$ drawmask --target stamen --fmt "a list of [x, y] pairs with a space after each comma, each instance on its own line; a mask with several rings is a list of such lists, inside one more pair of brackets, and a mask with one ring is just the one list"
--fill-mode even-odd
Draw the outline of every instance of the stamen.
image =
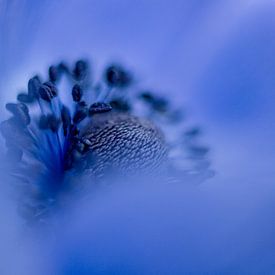
[[39, 94], [42, 99], [48, 102], [50, 102], [55, 95], [56, 97], [55, 90], [50, 87], [50, 86], [45, 83], [39, 88]]
[[142, 92], [139, 96], [140, 98], [147, 102], [153, 102], [154, 98], [153, 94], [150, 92], [148, 91], [144, 91], [146, 92]]
[[34, 99], [39, 97], [39, 89], [41, 85], [41, 81], [39, 77], [37, 76], [35, 76], [29, 80], [28, 85], [28, 94], [31, 99], [34, 100]]
[[43, 115], [40, 117], [39, 124], [39, 128], [43, 130], [45, 130], [49, 129], [53, 132], [57, 132], [60, 124], [60, 120], [54, 115], [53, 114], [49, 114], [47, 115]]
[[50, 66], [49, 69], [49, 71], [48, 72], [50, 81], [54, 83], [59, 79], [59, 72], [58, 67], [54, 66]]
[[58, 71], [61, 73], [69, 73], [70, 71], [68, 67], [64, 62], [60, 62], [57, 67], [58, 67]]
[[75, 84], [73, 87], [72, 92], [72, 96], [74, 101], [76, 102], [80, 102], [81, 99], [83, 95], [83, 91], [79, 84]]
[[64, 136], [67, 136], [69, 127], [70, 127], [71, 123], [71, 115], [69, 110], [64, 104], [61, 111], [61, 117], [63, 125], [63, 130]]
[[163, 113], [168, 111], [168, 106], [169, 104], [167, 100], [166, 99], [152, 94], [151, 92], [145, 91], [146, 92], [142, 92], [139, 96], [143, 101], [150, 105], [150, 107], [154, 110], [158, 112]]
[[73, 74], [76, 80], [81, 80], [85, 78], [87, 74], [88, 66], [87, 62], [83, 60], [78, 60], [75, 65], [75, 67], [73, 71]]
[[115, 99], [111, 101], [110, 104], [114, 110], [122, 112], [128, 112], [132, 109], [131, 108], [130, 104], [126, 101], [124, 101], [120, 99]]
[[113, 87], [117, 87], [124, 88], [128, 86], [132, 82], [132, 78], [129, 73], [124, 70], [120, 65], [112, 65], [108, 67], [107, 68], [105, 72], [105, 80], [108, 86]]
[[199, 136], [201, 133], [201, 129], [197, 127], [195, 127], [191, 129], [186, 131], [184, 134], [187, 138], [193, 138]]
[[98, 103], [94, 103], [90, 106], [89, 111], [89, 115], [92, 115], [98, 113], [103, 113], [108, 112], [112, 110], [112, 106], [110, 104], [102, 102], [96, 102]]
[[29, 103], [33, 102], [33, 98], [32, 98], [27, 94], [23, 93], [19, 93], [17, 97], [17, 100], [23, 103]]

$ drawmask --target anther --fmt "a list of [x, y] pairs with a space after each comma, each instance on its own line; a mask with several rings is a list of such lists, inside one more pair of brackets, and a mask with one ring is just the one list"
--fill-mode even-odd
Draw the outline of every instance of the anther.
[[148, 91], [144, 91], [146, 92], [142, 92], [139, 96], [142, 100], [149, 104], [155, 111], [160, 112], [166, 112], [168, 109], [168, 105], [169, 105], [167, 100], [161, 97], [158, 97], [154, 95], [150, 92]]
[[29, 80], [28, 85], [28, 94], [30, 98], [35, 99], [33, 98], [38, 98], [39, 96], [39, 89], [41, 85], [41, 82], [39, 77], [37, 76], [35, 76]]
[[189, 130], [184, 133], [185, 136], [191, 138], [199, 136], [201, 133], [201, 129], [197, 127], [195, 127]]
[[23, 93], [19, 93], [17, 96], [17, 100], [23, 103], [29, 103], [33, 102], [33, 98], [28, 95], [29, 94]]
[[72, 96], [74, 101], [76, 102], [80, 102], [81, 99], [83, 94], [82, 88], [79, 86], [81, 85], [75, 84], [72, 89]]
[[92, 115], [97, 113], [101, 113], [108, 112], [112, 110], [112, 106], [110, 104], [101, 102], [96, 102], [98, 103], [94, 103], [90, 106], [89, 111], [89, 115]]
[[57, 90], [53, 83], [49, 82], [45, 82], [39, 89], [39, 93], [41, 98], [46, 101], [48, 102], [52, 101], [50, 100], [56, 96], [57, 96]]
[[58, 67], [54, 66], [50, 66], [49, 69], [48, 73], [49, 75], [49, 79], [50, 81], [55, 83], [59, 78], [59, 74]]
[[49, 129], [53, 132], [57, 132], [58, 129], [60, 124], [60, 120], [56, 117], [54, 115], [50, 114], [51, 115], [43, 115], [40, 117], [39, 124], [39, 128], [43, 130]]
[[81, 80], [85, 77], [87, 73], [88, 65], [86, 61], [82, 60], [78, 60], [75, 65], [75, 67], [73, 71], [74, 76], [77, 80]]
[[147, 102], [153, 102], [154, 98], [153, 94], [151, 92], [145, 91], [146, 92], [142, 92], [139, 96], [140, 98]]
[[114, 87], [118, 87], [122, 88], [128, 86], [131, 82], [131, 77], [128, 72], [125, 71], [121, 66], [117, 65], [112, 65], [108, 67], [105, 72], [105, 79], [108, 85], [109, 86]]
[[129, 112], [131, 109], [131, 107], [128, 102], [118, 99], [115, 99], [110, 102], [111, 107], [115, 110], [122, 112]]
[[64, 62], [60, 62], [62, 63], [59, 63], [57, 67], [59, 72], [62, 73], [68, 73], [69, 72], [69, 68], [68, 67]]

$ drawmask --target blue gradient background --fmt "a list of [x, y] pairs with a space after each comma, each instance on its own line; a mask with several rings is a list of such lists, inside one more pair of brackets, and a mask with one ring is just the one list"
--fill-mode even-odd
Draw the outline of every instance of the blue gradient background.
[[[26, 80], [35, 72], [45, 72], [48, 65], [61, 59], [74, 60], [81, 56], [88, 56], [98, 68], [113, 59], [122, 61], [136, 72], [141, 83], [167, 94], [178, 104], [186, 107], [189, 123], [204, 125], [204, 139], [211, 147], [211, 156], [217, 175], [198, 189], [199, 194], [188, 195], [190, 190], [177, 190], [174, 198], [173, 192], [169, 191], [165, 200], [163, 190], [157, 192], [156, 199], [151, 191], [144, 201], [129, 191], [130, 195], [151, 209], [159, 214], [163, 207], [157, 208], [150, 203], [155, 200], [161, 205], [166, 199], [171, 203], [168, 208], [169, 218], [157, 219], [151, 228], [144, 227], [137, 239], [131, 242], [123, 241], [123, 237], [138, 225], [147, 223], [151, 216], [146, 215], [146, 207], [132, 209], [131, 216], [145, 216], [128, 227], [127, 212], [121, 208], [121, 212], [112, 213], [112, 203], [122, 200], [120, 196], [111, 195], [103, 214], [106, 219], [101, 222], [92, 217], [91, 225], [98, 224], [93, 232], [99, 241], [92, 244], [101, 251], [101, 257], [96, 261], [99, 267], [91, 266], [92, 271], [105, 274], [191, 274], [256, 274], [275, 274], [275, 240], [274, 236], [275, 226], [274, 212], [275, 202], [274, 170], [275, 147], [275, 0], [246, 0], [232, 1], [204, 0], [183, 1], [176, 0], [164, 1], [158, 0], [144, 1], [108, 0], [94, 1], [83, 0], [37, 1], [1, 1], [0, 3], [0, 71], [1, 105], [13, 99], [18, 90], [25, 88]], [[114, 226], [113, 216], [122, 217], [120, 221], [124, 230], [116, 232], [114, 239], [121, 239], [121, 243], [111, 241], [99, 229]], [[147, 248], [152, 250], [153, 258], [137, 256], [136, 243], [148, 242]], [[110, 255], [116, 255], [117, 246], [120, 253], [114, 262], [129, 262], [129, 269], [117, 269]], [[190, 227], [183, 226], [187, 236], [182, 237], [177, 227], [189, 222]], [[77, 230], [72, 230], [68, 238], [78, 240]], [[152, 238], [157, 227], [161, 228], [159, 237]], [[5, 223], [8, 218], [4, 210], [1, 220]], [[181, 223], [177, 214], [178, 208], [182, 210]], [[166, 245], [160, 247], [154, 243], [161, 243], [164, 238]], [[60, 243], [62, 256], [62, 243], [68, 243], [65, 237]], [[181, 257], [174, 257], [176, 250], [176, 255], [186, 255]], [[188, 202], [182, 203], [181, 198]], [[80, 253], [80, 258], [86, 257]]]

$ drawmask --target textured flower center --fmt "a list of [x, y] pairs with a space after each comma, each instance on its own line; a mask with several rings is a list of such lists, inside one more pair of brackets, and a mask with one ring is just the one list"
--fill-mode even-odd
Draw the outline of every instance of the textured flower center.
[[160, 130], [147, 120], [141, 119], [128, 114], [124, 114], [113, 112], [93, 116], [88, 124], [80, 133], [80, 138], [83, 145], [78, 152], [74, 144], [71, 152], [75, 162], [81, 162], [82, 169], [87, 169], [96, 176], [102, 176], [110, 170], [122, 173], [138, 173], [153, 172], [162, 165], [167, 157], [167, 149], [163, 135]]

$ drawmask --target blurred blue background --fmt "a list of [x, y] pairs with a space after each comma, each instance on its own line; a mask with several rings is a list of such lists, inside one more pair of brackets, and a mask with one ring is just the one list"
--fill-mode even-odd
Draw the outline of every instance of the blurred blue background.
[[[204, 126], [204, 139], [211, 147], [211, 158], [218, 175], [199, 189], [203, 196], [214, 200], [210, 212], [223, 206], [220, 224], [225, 233], [217, 236], [214, 245], [222, 241], [233, 246], [228, 255], [224, 250], [220, 256], [219, 247], [210, 255], [202, 249], [195, 253], [187, 265], [177, 258], [175, 271], [214, 272], [215, 258], [217, 259], [218, 272], [236, 272], [231, 267], [237, 267], [243, 272], [261, 271], [264, 265], [266, 274], [274, 274], [275, 268], [271, 258], [275, 250], [274, 238], [270, 232], [274, 232], [275, 224], [271, 214], [274, 208], [275, 146], [275, 2], [271, 0], [207, 0], [182, 1], [178, 0], [163, 1], [159, 0], [93, 0], [27, 1], [4, 0], [0, 1], [0, 71], [1, 105], [13, 99], [18, 90], [24, 89], [28, 78], [36, 72], [46, 72], [47, 66], [61, 59], [74, 60], [83, 56], [90, 57], [95, 66], [101, 66], [111, 60], [118, 60], [126, 64], [136, 72], [141, 83], [170, 96], [172, 100], [187, 108], [188, 121]], [[192, 228], [196, 232], [198, 224], [205, 233], [205, 240], [209, 237], [211, 241], [204, 244], [210, 246], [215, 235], [210, 234], [209, 227], [214, 231], [216, 214], [210, 215], [209, 220], [201, 221]], [[199, 261], [203, 268], [191, 269], [197, 264], [196, 257], [206, 256], [212, 267]], [[168, 248], [162, 248], [163, 256], [172, 250], [175, 240], [168, 238]], [[237, 243], [234, 242], [235, 235], [225, 231], [230, 222], [238, 234]], [[202, 245], [191, 241], [189, 245], [191, 250]], [[133, 270], [144, 263], [133, 260]], [[256, 251], [251, 259], [247, 255], [250, 250]], [[200, 217], [192, 202], [191, 210]], [[244, 257], [235, 257], [241, 250]], [[180, 244], [174, 246], [180, 253]], [[146, 274], [152, 273], [144, 269], [140, 269]], [[251, 236], [246, 238], [252, 227]], [[151, 263], [157, 265], [157, 258]], [[160, 259], [160, 266], [165, 259]]]

